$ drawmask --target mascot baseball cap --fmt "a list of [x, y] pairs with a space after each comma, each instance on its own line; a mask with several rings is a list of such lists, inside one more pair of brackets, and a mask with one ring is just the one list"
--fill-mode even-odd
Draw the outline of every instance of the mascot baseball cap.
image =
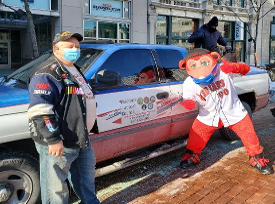
[[195, 48], [192, 50], [187, 52], [187, 53], [184, 58], [184, 60], [188, 60], [187, 59], [196, 57], [201, 55], [210, 53], [210, 51], [206, 49], [200, 48]]
[[78, 41], [82, 41], [83, 40], [83, 36], [81, 34], [77, 33], [72, 33], [69, 31], [64, 31], [60, 33], [58, 33], [56, 34], [53, 40], [53, 45], [54, 45], [60, 41], [63, 41], [68, 39], [72, 37], [75, 37]]

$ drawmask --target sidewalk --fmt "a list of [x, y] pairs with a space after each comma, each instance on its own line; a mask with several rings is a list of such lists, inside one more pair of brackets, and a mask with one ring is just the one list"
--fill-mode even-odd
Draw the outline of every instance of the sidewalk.
[[[104, 177], [97, 178], [96, 181], [97, 194], [102, 204], [202, 204], [275, 204], [275, 176], [274, 172], [275, 164], [275, 138], [274, 134], [275, 126], [275, 119], [270, 112], [270, 108], [274, 107], [275, 103], [271, 101], [267, 107], [253, 114], [253, 119], [254, 126], [264, 150], [264, 154], [270, 161], [269, 165], [273, 170], [272, 175], [263, 175], [258, 172], [249, 166], [248, 159], [241, 141], [228, 141], [219, 136], [219, 133], [214, 134], [201, 155], [202, 160], [200, 164], [194, 167], [184, 170], [176, 168], [182, 155], [182, 151], [174, 151], [164, 156], [165, 160], [158, 158], [153, 159], [147, 163], [142, 163], [126, 169], [116, 172]], [[105, 183], [100, 181], [106, 179]], [[131, 182], [131, 185], [126, 185]]]
[[[211, 151], [207, 152], [209, 156], [203, 155], [204, 159], [208, 159], [211, 165], [207, 165], [206, 161], [196, 167], [185, 171], [175, 171], [173, 176], [175, 179], [148, 195], [143, 196], [133, 200], [128, 203], [135, 204], [154, 204], [158, 203], [173, 204], [257, 204], [275, 204], [275, 176], [273, 171], [271, 175], [261, 175], [255, 170], [249, 167], [247, 155], [246, 157], [244, 146], [229, 152], [221, 158]], [[270, 106], [254, 114], [254, 122], [257, 133], [261, 142], [265, 149], [265, 155], [270, 161], [270, 167], [274, 168], [275, 150], [274, 124], [275, 118], [271, 116], [269, 110]], [[267, 118], [263, 121], [255, 117], [256, 114], [260, 114]], [[220, 158], [220, 159], [214, 162], [216, 157]]]

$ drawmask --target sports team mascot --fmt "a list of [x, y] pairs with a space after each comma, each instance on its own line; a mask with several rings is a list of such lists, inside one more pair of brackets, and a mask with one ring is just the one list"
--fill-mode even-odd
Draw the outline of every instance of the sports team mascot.
[[186, 70], [189, 75], [183, 85], [183, 102], [179, 103], [190, 111], [195, 108], [197, 102], [199, 105], [199, 113], [192, 126], [186, 148], [186, 152], [183, 156], [180, 166], [185, 169], [200, 162], [199, 154], [201, 153], [214, 131], [224, 126], [229, 128], [239, 136], [243, 143], [249, 156], [249, 162], [251, 166], [256, 169], [262, 174], [270, 174], [271, 170], [267, 164], [270, 161], [263, 157], [263, 150], [261, 146], [248, 113], [239, 99], [234, 86], [232, 78], [240, 74], [244, 75], [249, 72], [250, 68], [249, 66], [243, 63], [230, 63], [224, 59], [221, 59], [223, 63], [219, 63], [221, 56], [216, 52], [209, 52], [208, 50], [197, 48], [187, 53], [184, 59], [179, 62], [179, 67]]

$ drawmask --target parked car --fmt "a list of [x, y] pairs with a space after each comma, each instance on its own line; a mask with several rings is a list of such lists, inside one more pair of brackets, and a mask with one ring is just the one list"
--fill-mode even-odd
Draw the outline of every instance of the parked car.
[[[144, 160], [148, 156], [131, 158], [124, 156], [151, 147], [169, 142], [187, 135], [198, 112], [198, 107], [189, 112], [177, 103], [182, 100], [182, 83], [188, 75], [185, 70], [179, 69], [178, 62], [184, 57], [187, 52], [186, 48], [169, 45], [133, 44], [98, 43], [83, 41], [81, 45], [81, 56], [77, 62], [93, 89], [97, 104], [96, 121], [93, 127], [90, 131], [90, 135], [97, 159], [97, 177]], [[31, 204], [40, 202], [39, 170], [38, 155], [29, 134], [27, 110], [29, 102], [28, 92], [27, 88], [29, 77], [39, 64], [43, 63], [46, 59], [52, 56], [51, 51], [34, 60], [3, 79], [0, 86], [0, 176], [0, 203], [27, 203]], [[240, 98], [249, 112], [256, 111], [266, 106], [268, 102], [268, 75], [265, 70], [253, 69], [248, 75], [235, 78], [235, 86]], [[170, 144], [154, 155], [183, 147], [184, 143], [178, 143], [174, 145]], [[228, 138], [234, 139], [234, 134], [226, 129], [220, 131]], [[115, 158], [125, 159], [110, 166], [106, 165]]]

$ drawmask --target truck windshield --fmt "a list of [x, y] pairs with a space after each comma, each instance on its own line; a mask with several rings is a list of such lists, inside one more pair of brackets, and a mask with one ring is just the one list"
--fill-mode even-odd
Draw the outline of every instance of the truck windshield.
[[[12, 73], [10, 75], [6, 76], [4, 80], [0, 80], [0, 84], [19, 88], [27, 89], [27, 85], [29, 80], [29, 78], [31, 75], [40, 64], [44, 62], [53, 55], [52, 51], [51, 51], [42, 55], [28, 63]], [[94, 49], [81, 49], [81, 55], [76, 64], [80, 67], [82, 72], [85, 73], [103, 51], [104, 50]]]

